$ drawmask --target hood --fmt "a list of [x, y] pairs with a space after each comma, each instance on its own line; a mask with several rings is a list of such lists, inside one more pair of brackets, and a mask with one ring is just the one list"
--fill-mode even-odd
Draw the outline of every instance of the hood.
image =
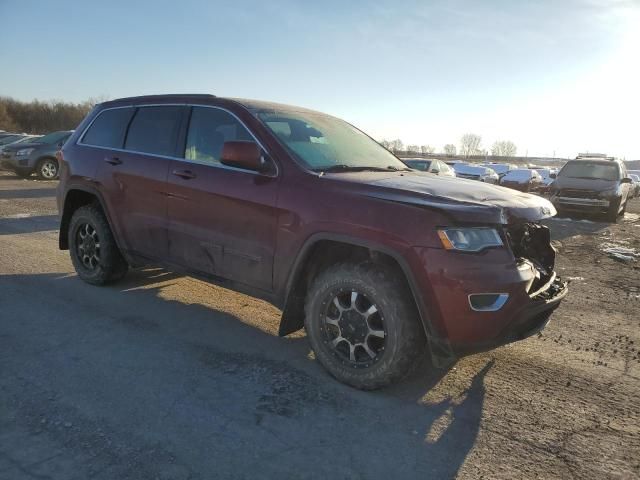
[[36, 148], [41, 147], [48, 144], [39, 143], [35, 142], [23, 142], [23, 143], [7, 145], [4, 149], [5, 152], [14, 151], [27, 148]]
[[451, 177], [437, 176], [420, 172], [393, 172], [388, 174], [380, 172], [360, 172], [356, 173], [341, 173], [324, 175], [329, 178], [361, 184], [365, 187], [363, 193], [368, 196], [385, 200], [420, 206], [437, 210], [457, 222], [464, 223], [493, 224], [505, 224], [535, 221], [554, 216], [557, 212], [549, 201], [540, 197], [511, 189], [482, 182]]

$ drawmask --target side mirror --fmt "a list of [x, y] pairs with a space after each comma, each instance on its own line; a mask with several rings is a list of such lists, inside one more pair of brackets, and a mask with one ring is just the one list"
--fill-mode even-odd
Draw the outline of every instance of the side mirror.
[[621, 179], [621, 184], [629, 184], [633, 183], [633, 181], [630, 177], [626, 177]]
[[553, 179], [557, 178], [557, 174], [555, 173], [551, 173], [550, 172], [549, 177]]
[[440, 170], [436, 168], [435, 168], [431, 170], [431, 173], [436, 174], [436, 175], [440, 173]]
[[262, 173], [268, 171], [268, 166], [264, 161], [260, 147], [255, 142], [241, 141], [228, 141], [223, 144], [220, 162], [228, 166], [249, 170]]

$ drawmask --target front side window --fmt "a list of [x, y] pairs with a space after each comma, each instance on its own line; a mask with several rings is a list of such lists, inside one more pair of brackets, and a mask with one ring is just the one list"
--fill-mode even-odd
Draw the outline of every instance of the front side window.
[[193, 107], [189, 124], [185, 153], [185, 158], [189, 160], [212, 164], [220, 164], [220, 159], [224, 143], [228, 141], [255, 141], [250, 133], [235, 117], [228, 112], [217, 108], [199, 107]]
[[134, 108], [128, 107], [126, 108], [120, 108], [105, 110], [101, 113], [97, 117], [83, 136], [82, 143], [89, 145], [113, 148], [122, 148], [127, 127], [134, 112]]
[[288, 111], [267, 111], [256, 111], [256, 116], [261, 120], [303, 165], [312, 170], [319, 171], [330, 169], [364, 169], [403, 170], [408, 167], [386, 149], [359, 130], [346, 122], [330, 116], [314, 112]]
[[137, 152], [168, 156], [175, 156], [177, 138], [179, 131], [183, 109], [181, 106], [155, 106], [153, 107], [142, 107], [138, 108], [132, 120], [126, 135], [125, 149]]

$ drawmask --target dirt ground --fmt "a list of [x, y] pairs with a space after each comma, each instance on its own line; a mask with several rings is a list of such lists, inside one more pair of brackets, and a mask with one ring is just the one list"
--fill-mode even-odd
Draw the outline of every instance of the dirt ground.
[[334, 382], [313, 359], [303, 332], [287, 338], [277, 338], [279, 311], [263, 302], [154, 267], [130, 273], [122, 283], [103, 288], [86, 285], [75, 276], [67, 253], [57, 250], [56, 183], [24, 180], [0, 173], [0, 479], [90, 479], [332, 478], [349, 479], [459, 478], [624, 479], [640, 478], [640, 259], [627, 263], [611, 258], [601, 250], [614, 244], [640, 250], [640, 199], [632, 200], [626, 219], [615, 225], [592, 220], [548, 220], [559, 251], [558, 273], [571, 281], [569, 294], [542, 334], [521, 342], [462, 359], [446, 370], [433, 370], [424, 362], [413, 377], [398, 386], [376, 392], [359, 392]]

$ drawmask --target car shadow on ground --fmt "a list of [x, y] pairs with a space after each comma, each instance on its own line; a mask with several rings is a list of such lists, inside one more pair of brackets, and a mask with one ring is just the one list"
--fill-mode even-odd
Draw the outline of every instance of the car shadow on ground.
[[39, 215], [35, 216], [21, 215], [16, 215], [18, 216], [0, 218], [0, 236], [5, 235], [21, 234], [57, 230], [59, 226], [59, 219], [58, 215]]
[[[426, 475], [431, 478], [454, 478], [475, 444], [480, 428], [485, 397], [484, 380], [494, 362], [490, 361], [474, 374], [466, 387], [453, 398], [445, 397], [433, 402], [424, 398], [442, 381], [449, 371], [430, 368], [426, 356], [417, 373], [401, 384], [375, 392], [359, 391], [335, 382], [311, 356], [307, 339], [303, 336], [282, 338], [248, 323], [230, 313], [187, 300], [181, 301], [168, 297], [163, 290], [184, 281], [181, 276], [155, 267], [131, 271], [121, 283], [101, 288], [86, 285], [73, 274], [0, 275], [0, 289], [15, 283], [22, 285], [27, 281], [46, 292], [67, 309], [67, 297], [74, 298], [79, 310], [99, 312], [94, 315], [64, 316], [63, 325], [56, 325], [56, 339], [72, 351], [61, 352], [63, 363], [74, 355], [91, 356], [83, 363], [99, 370], [118, 364], [123, 371], [122, 385], [106, 384], [94, 387], [104, 391], [96, 393], [105, 429], [124, 428], [128, 419], [114, 417], [125, 413], [131, 404], [145, 405], [144, 424], [160, 425], [155, 431], [119, 431], [123, 439], [160, 442], [175, 435], [195, 444], [208, 441], [222, 426], [211, 419], [210, 425], [202, 419], [220, 415], [237, 427], [230, 433], [225, 430], [225, 442], [240, 442], [247, 454], [246, 470], [269, 474], [312, 471], [317, 477], [339, 473], [344, 477], [385, 478], [391, 475], [402, 478]], [[184, 450], [192, 447], [173, 444], [172, 455], [186, 463], [192, 471], [205, 475], [205, 462], [212, 462], [224, 477], [226, 458], [204, 458], [191, 465]], [[73, 384], [52, 384], [68, 402], [78, 395]], [[147, 381], [146, 390], [130, 390], [125, 396], [114, 396], [113, 391], [126, 390], [127, 383]], [[95, 338], [98, 347], [92, 348], [90, 331], [101, 331], [107, 338]], [[105, 359], [95, 354], [110, 342], [114, 342]], [[154, 359], [153, 368], [146, 370], [145, 354]], [[100, 452], [97, 445], [95, 455], [113, 455], [112, 451]], [[73, 335], [82, 335], [83, 342], [74, 341]], [[212, 296], [222, 292], [212, 288]], [[83, 352], [73, 352], [78, 344]]]

